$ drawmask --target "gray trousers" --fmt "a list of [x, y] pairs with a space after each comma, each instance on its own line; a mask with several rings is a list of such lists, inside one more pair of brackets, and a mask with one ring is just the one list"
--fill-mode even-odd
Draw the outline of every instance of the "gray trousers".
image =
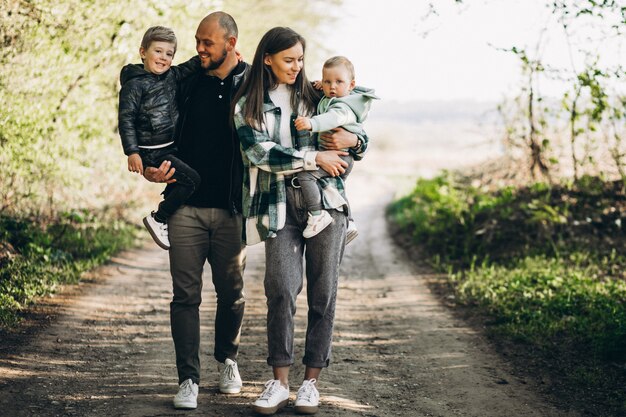
[[289, 366], [294, 363], [294, 317], [296, 310], [296, 298], [303, 288], [304, 260], [306, 260], [308, 315], [303, 363], [308, 367], [323, 368], [329, 365], [331, 351], [339, 268], [344, 253], [347, 219], [345, 213], [335, 210], [328, 210], [335, 221], [317, 235], [305, 240], [302, 235], [302, 230], [306, 227], [308, 212], [300, 189], [287, 186], [287, 214], [285, 227], [277, 232], [277, 236], [266, 240], [266, 273], [264, 283], [267, 301], [268, 365], [275, 367]]
[[211, 208], [200, 208], [184, 205], [170, 217], [168, 224], [171, 247], [169, 251], [171, 272], [173, 284], [173, 299], [170, 305], [171, 330], [176, 352], [176, 362], [180, 384], [189, 377], [197, 384], [200, 378], [200, 362], [199, 358], [200, 330], [199, 309], [203, 284], [202, 275], [205, 262], [210, 264], [217, 300], [215, 323], [215, 337], [214, 356], [217, 361], [224, 362], [226, 358], [236, 359], [238, 351], [240, 332], [244, 311], [243, 274], [246, 258], [245, 246], [241, 240], [242, 222], [241, 215], [231, 215], [228, 210]]

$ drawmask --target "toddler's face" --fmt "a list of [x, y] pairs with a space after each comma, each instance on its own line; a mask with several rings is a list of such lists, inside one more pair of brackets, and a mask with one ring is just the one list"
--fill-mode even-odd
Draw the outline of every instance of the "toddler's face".
[[350, 72], [342, 64], [328, 68], [323, 68], [322, 86], [325, 97], [342, 97], [348, 95], [355, 85], [355, 81], [351, 79]]
[[173, 58], [175, 54], [175, 48], [173, 43], [158, 41], [153, 41], [147, 49], [140, 48], [140, 54], [144, 64], [144, 69], [154, 74], [158, 75], [164, 73], [171, 67]]

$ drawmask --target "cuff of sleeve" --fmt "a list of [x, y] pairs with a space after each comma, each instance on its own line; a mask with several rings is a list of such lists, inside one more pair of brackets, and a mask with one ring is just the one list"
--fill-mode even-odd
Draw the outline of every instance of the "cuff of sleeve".
[[318, 152], [316, 151], [312, 151], [310, 152], [306, 152], [304, 156], [304, 170], [306, 171], [310, 171], [317, 170], [318, 168], [316, 163], [315, 160]]

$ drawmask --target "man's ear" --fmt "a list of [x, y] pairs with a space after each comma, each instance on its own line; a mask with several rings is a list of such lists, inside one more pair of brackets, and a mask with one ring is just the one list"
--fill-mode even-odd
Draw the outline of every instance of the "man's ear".
[[233, 36], [232, 36], [230, 37], [229, 37], [226, 43], [228, 51], [229, 52], [235, 49], [237, 41], [237, 38]]

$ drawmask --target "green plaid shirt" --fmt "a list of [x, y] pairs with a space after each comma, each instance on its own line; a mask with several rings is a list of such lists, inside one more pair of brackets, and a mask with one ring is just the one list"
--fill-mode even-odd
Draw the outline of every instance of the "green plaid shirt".
[[[244, 239], [249, 246], [275, 236], [277, 231], [284, 227], [286, 218], [286, 201], [285, 176], [305, 170], [317, 170], [315, 159], [317, 152], [317, 135], [307, 131], [296, 131], [292, 121], [291, 126], [293, 148], [280, 145], [280, 108], [274, 104], [266, 93], [263, 108], [265, 122], [260, 131], [246, 124], [242, 112], [246, 97], [242, 97], [235, 107], [234, 123], [240, 142], [244, 165], [243, 184], [243, 215], [245, 219]], [[346, 202], [343, 180], [339, 177], [329, 177], [318, 180], [322, 190], [322, 200], [325, 209], [344, 209]], [[362, 142], [361, 146], [353, 155], [357, 160], [361, 158], [367, 147], [368, 138], [365, 132], [358, 135]], [[291, 114], [291, 120], [295, 120], [296, 114]]]

